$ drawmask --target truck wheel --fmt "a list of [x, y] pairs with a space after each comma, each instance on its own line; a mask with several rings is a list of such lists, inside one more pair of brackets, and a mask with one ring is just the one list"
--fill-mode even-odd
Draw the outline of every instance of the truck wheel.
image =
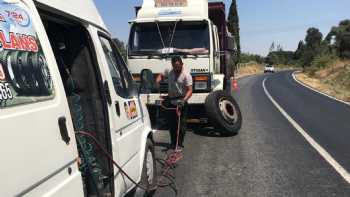
[[220, 90], [221, 91], [216, 91], [211, 93], [206, 99], [205, 103], [205, 107], [210, 123], [222, 134], [231, 136], [237, 134], [242, 124], [242, 117], [241, 112], [238, 105], [232, 96], [225, 92]]
[[37, 82], [38, 90], [39, 94], [45, 96], [47, 96], [51, 94], [52, 85], [52, 81], [50, 73], [45, 59], [43, 55], [39, 53], [33, 53], [35, 54], [31, 55], [31, 65], [33, 69], [35, 78]]
[[[142, 186], [150, 189], [155, 187], [157, 183], [156, 168], [156, 163], [154, 150], [154, 146], [151, 140], [149, 139], [148, 139], [146, 144], [146, 148], [145, 153], [143, 166], [140, 185], [142, 185]], [[154, 192], [155, 191], [146, 191], [140, 188], [136, 188], [133, 194], [134, 197], [148, 197], [153, 196]]]

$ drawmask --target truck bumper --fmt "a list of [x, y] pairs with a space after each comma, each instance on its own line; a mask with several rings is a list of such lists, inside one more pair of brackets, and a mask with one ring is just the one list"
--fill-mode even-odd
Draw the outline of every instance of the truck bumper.
[[[141, 97], [142, 102], [146, 103], [148, 105], [156, 105], [156, 101], [158, 100], [162, 100], [161, 97], [162, 96], [167, 96], [167, 94], [142, 94]], [[205, 100], [209, 94], [210, 93], [193, 93], [192, 97], [189, 99], [188, 104], [190, 105], [195, 104], [193, 105], [204, 104], [205, 102]]]

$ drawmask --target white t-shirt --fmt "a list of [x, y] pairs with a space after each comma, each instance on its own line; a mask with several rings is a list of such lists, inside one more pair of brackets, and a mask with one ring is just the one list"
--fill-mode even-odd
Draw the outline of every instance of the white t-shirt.
[[168, 95], [170, 98], [181, 97], [185, 97], [186, 92], [188, 87], [193, 85], [193, 82], [192, 77], [190, 73], [184, 70], [182, 71], [178, 77], [176, 77], [175, 71], [171, 70], [168, 75]]

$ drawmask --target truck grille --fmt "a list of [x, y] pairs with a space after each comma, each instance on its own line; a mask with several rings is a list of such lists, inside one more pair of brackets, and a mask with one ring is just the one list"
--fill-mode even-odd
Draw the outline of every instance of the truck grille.
[[[161, 82], [160, 84], [160, 88], [159, 89], [161, 94], [162, 93], [168, 93], [168, 82]], [[159, 93], [159, 92], [153, 92], [155, 93]]]

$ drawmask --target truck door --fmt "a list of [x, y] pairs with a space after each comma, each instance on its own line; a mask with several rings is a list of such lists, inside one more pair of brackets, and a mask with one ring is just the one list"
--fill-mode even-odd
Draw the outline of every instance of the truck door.
[[[110, 38], [103, 34], [99, 34], [99, 38], [104, 55], [104, 61], [108, 70], [107, 75], [109, 87], [112, 102], [110, 106], [111, 113], [111, 133], [113, 142], [113, 146], [117, 147], [117, 150], [113, 149], [114, 157], [116, 160], [123, 168], [134, 180], [138, 179], [141, 173], [140, 160], [140, 154], [142, 135], [144, 127], [141, 110], [138, 99], [137, 94], [134, 90], [132, 78], [124, 62]], [[132, 186], [130, 182], [126, 178], [122, 179], [118, 180], [123, 182], [122, 185], [127, 189]], [[116, 168], [115, 172], [119, 172]]]
[[57, 65], [42, 23], [34, 4], [31, 0], [23, 1], [11, 1], [12, 3], [0, 0], [0, 133], [0, 153], [2, 162], [0, 170], [1, 177], [0, 184], [0, 196], [83, 196], [83, 187], [80, 173], [77, 167], [76, 161], [78, 156], [70, 113]]

